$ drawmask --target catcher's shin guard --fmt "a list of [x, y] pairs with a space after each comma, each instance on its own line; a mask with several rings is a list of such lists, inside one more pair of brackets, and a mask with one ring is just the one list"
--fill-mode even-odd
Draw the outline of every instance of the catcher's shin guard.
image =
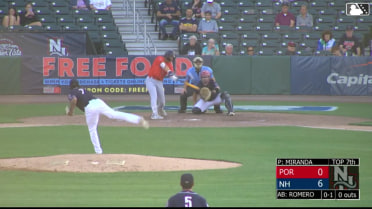
[[228, 113], [233, 112], [234, 112], [233, 104], [231, 100], [230, 94], [226, 91], [221, 94], [221, 98], [225, 101], [225, 106], [228, 111]]
[[192, 109], [192, 113], [197, 114], [202, 114], [203, 113], [200, 108], [196, 107], [193, 107]]

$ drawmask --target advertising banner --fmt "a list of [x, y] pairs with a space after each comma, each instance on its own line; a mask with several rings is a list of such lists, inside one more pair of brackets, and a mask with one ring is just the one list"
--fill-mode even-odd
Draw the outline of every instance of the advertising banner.
[[63, 56], [86, 55], [86, 32], [16, 32], [18, 33], [10, 32], [0, 32], [0, 56], [28, 56], [26, 55], [35, 56]]
[[372, 95], [372, 57], [348, 57], [346, 60], [342, 57], [331, 57], [331, 73], [327, 77], [327, 81], [331, 86], [331, 91], [332, 95], [356, 95], [363, 96]]
[[331, 71], [331, 61], [330, 57], [325, 57], [295, 56], [291, 56], [291, 94], [298, 95], [330, 95], [330, 85], [327, 81], [327, 77]]
[[[114, 57], [81, 56], [77, 57], [33, 57], [29, 56], [22, 59], [22, 89], [24, 94], [65, 94], [69, 91], [68, 87], [70, 79], [74, 78], [78, 79], [82, 87], [86, 88], [97, 94], [147, 94], [147, 90], [145, 85], [145, 81], [155, 56], [136, 56]], [[177, 57], [173, 64], [176, 76], [180, 78], [175, 82], [166, 77], [163, 82], [166, 94], [176, 94], [183, 85], [187, 70], [192, 66], [192, 61], [193, 57]], [[204, 57], [204, 65], [210, 66], [212, 57]]]

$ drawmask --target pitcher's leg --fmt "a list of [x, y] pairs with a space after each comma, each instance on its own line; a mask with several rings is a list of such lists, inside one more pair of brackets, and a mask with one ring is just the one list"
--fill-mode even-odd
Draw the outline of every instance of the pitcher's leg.
[[96, 154], [102, 154], [102, 152], [103, 152], [101, 147], [97, 130], [97, 126], [99, 121], [99, 112], [94, 108], [88, 108], [89, 106], [89, 104], [85, 110], [85, 113], [86, 121], [88, 128], [89, 132], [91, 141], [92, 143]]

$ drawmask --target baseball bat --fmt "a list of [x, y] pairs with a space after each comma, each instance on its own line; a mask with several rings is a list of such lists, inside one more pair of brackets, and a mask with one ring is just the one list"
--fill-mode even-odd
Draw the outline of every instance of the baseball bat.
[[200, 90], [200, 88], [198, 86], [191, 84], [186, 81], [185, 84], [190, 87], [196, 90]]

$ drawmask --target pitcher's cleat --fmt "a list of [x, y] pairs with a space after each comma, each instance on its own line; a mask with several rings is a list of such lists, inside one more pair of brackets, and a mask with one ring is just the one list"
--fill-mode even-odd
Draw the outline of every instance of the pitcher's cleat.
[[147, 121], [143, 118], [142, 119], [141, 117], [140, 124], [144, 129], [149, 129], [149, 122]]
[[230, 112], [226, 115], [230, 116], [234, 116], [236, 114], [234, 112]]

